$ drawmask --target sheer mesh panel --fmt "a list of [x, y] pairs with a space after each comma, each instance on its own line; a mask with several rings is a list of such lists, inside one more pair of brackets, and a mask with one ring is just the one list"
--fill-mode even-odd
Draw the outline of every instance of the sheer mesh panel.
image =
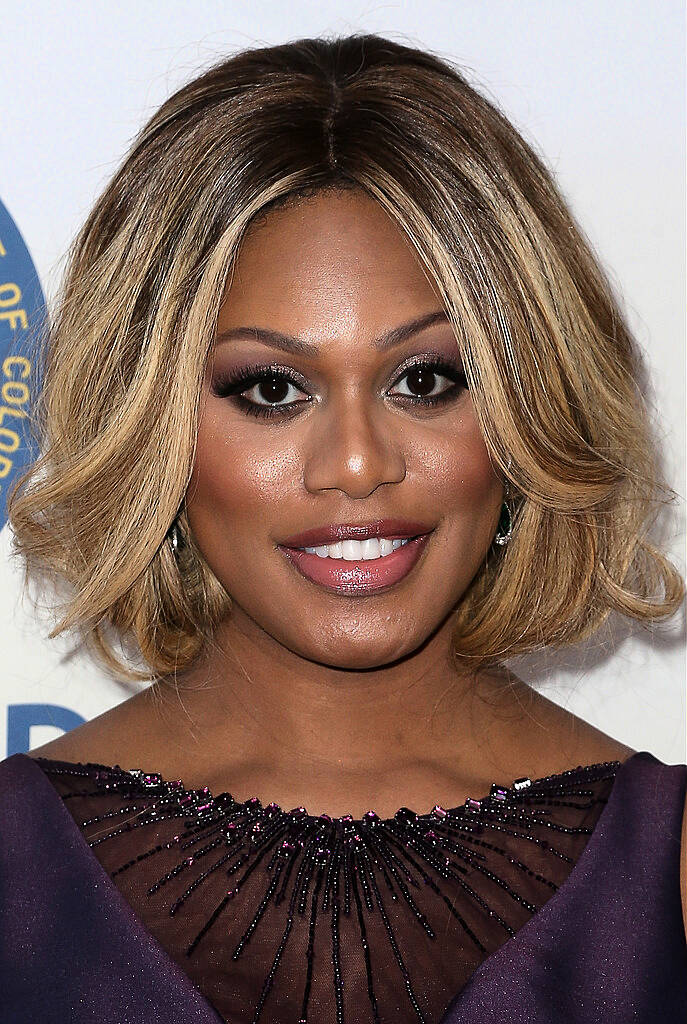
[[228, 1023], [265, 1021], [271, 1024], [373, 1024], [379, 1022], [436, 1024], [478, 966], [521, 928], [566, 880], [587, 843], [611, 791], [620, 762], [591, 765], [533, 781], [523, 777], [507, 787], [494, 783], [488, 797], [418, 815], [403, 807], [392, 819], [310, 816], [302, 808], [289, 811], [253, 799], [239, 803], [227, 792], [214, 798], [209, 790], [186, 790], [181, 780], [166, 781], [158, 773], [34, 758], [60, 794], [94, 854], [141, 921]]

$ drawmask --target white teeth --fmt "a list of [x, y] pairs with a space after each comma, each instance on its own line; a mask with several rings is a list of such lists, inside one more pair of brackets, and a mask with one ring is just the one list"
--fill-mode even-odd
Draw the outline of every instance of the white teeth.
[[345, 560], [353, 561], [364, 557], [363, 552], [363, 544], [352, 540], [344, 540], [342, 543], [342, 552], [341, 557]]
[[349, 540], [340, 541], [334, 544], [315, 547], [305, 547], [305, 552], [324, 558], [328, 557], [353, 561], [372, 560], [388, 555], [408, 542], [409, 538], [391, 540], [386, 538], [369, 538], [363, 541]]

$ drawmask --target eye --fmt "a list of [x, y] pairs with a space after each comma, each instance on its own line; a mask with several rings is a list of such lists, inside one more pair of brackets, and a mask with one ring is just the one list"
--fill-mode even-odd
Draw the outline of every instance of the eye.
[[229, 397], [240, 409], [248, 414], [265, 418], [290, 415], [296, 406], [308, 404], [310, 399], [295, 402], [290, 400], [294, 393], [302, 392], [293, 379], [293, 372], [273, 366], [250, 366], [234, 374], [219, 378], [212, 390], [220, 397]]
[[[299, 408], [308, 404], [313, 400], [309, 396], [302, 400], [293, 400], [296, 393], [307, 394], [305, 387], [300, 385], [293, 370], [274, 366], [249, 366], [236, 373], [221, 377], [214, 384], [213, 391], [218, 397], [229, 398], [243, 412], [261, 418], [285, 417], [297, 414]], [[397, 379], [396, 383], [407, 379], [406, 391], [397, 392], [395, 396], [407, 404], [422, 409], [446, 403], [456, 399], [467, 387], [467, 381], [461, 367], [443, 359], [426, 357], [408, 364]]]
[[294, 397], [292, 393], [299, 390], [289, 378], [279, 373], [264, 374], [249, 388], [241, 392], [241, 397], [245, 396], [246, 400], [260, 406], [272, 408], [290, 407], [296, 403], [288, 400]]
[[[407, 379], [408, 392], [402, 393], [402, 397], [409, 398], [415, 404], [432, 406], [448, 401], [456, 397], [458, 393], [467, 388], [467, 380], [461, 368], [447, 361], [425, 358], [414, 362], [405, 368], [398, 380]], [[441, 385], [442, 380], [449, 383]]]

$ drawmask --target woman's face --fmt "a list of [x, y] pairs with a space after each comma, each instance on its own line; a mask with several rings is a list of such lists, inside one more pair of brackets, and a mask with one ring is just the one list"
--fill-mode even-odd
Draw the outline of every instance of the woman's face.
[[[447, 619], [480, 567], [497, 528], [503, 489], [489, 459], [462, 371], [454, 335], [437, 294], [401, 231], [378, 204], [361, 192], [321, 195], [287, 210], [276, 210], [245, 236], [219, 316], [214, 359], [209, 361], [195, 463], [186, 501], [190, 528], [210, 567], [234, 602], [230, 617], [246, 616], [252, 627], [304, 658], [331, 666], [359, 669], [382, 666], [414, 651]], [[302, 574], [283, 544], [305, 530], [343, 524], [368, 524], [385, 518], [418, 523], [427, 537], [391, 553], [366, 545], [365, 554], [382, 553], [378, 559], [363, 558], [359, 548], [330, 549], [330, 559], [301, 554], [302, 571], [318, 576], [318, 583]], [[438, 314], [433, 322], [380, 349], [375, 340], [429, 314]], [[245, 328], [263, 329], [296, 338], [307, 351], [286, 351]], [[383, 537], [404, 531], [387, 527]]]

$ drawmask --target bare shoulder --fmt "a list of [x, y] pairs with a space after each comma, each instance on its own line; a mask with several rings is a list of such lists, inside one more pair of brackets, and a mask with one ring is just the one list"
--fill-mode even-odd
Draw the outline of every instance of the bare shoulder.
[[613, 737], [549, 698], [508, 672], [506, 676], [512, 686], [508, 700], [509, 713], [507, 730], [500, 730], [500, 739], [507, 734], [513, 737], [513, 747], [516, 752], [514, 763], [520, 763], [530, 777], [557, 774], [574, 767], [615, 761], [624, 762], [637, 752], [634, 748]]
[[27, 752], [30, 757], [64, 761], [72, 763], [96, 763], [110, 765], [119, 764], [126, 766], [133, 756], [135, 761], [145, 735], [143, 723], [145, 719], [140, 713], [151, 699], [147, 690], [138, 693], [112, 708], [51, 741]]

